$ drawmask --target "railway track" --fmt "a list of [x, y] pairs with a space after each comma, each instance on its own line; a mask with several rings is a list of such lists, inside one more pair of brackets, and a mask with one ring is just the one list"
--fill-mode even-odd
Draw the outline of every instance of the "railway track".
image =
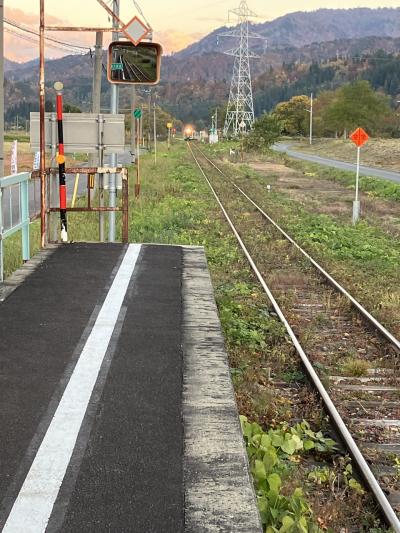
[[[387, 522], [396, 533], [400, 532], [400, 477], [393, 458], [400, 455], [400, 382], [399, 378], [400, 342], [280, 227], [257, 203], [251, 196], [226, 175], [199, 147], [188, 143], [189, 150], [218, 203], [249, 263], [291, 339], [309, 379], [321, 398], [328, 414], [364, 481], [376, 500]], [[237, 193], [232, 205], [232, 187]]]

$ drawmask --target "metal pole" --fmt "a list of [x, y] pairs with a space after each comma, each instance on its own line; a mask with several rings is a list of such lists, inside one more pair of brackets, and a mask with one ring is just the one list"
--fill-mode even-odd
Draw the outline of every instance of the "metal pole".
[[154, 102], [154, 155], [155, 165], [157, 165], [157, 135], [156, 116], [156, 105]]
[[[137, 152], [136, 163], [137, 177], [135, 187], [135, 197], [138, 198], [140, 194], [140, 144], [139, 135], [137, 135]], [[142, 119], [142, 117], [138, 119], [137, 126], [138, 133], [140, 129], [139, 124]]]
[[[97, 162], [94, 154], [90, 156], [89, 166], [94, 167], [103, 166], [103, 141], [101, 132], [103, 128], [101, 110], [101, 94], [102, 74], [103, 52], [103, 32], [96, 32], [95, 59], [92, 98], [92, 112], [98, 115], [98, 133], [98, 147]], [[104, 180], [103, 173], [99, 175], [99, 203], [100, 207], [104, 207]], [[104, 212], [99, 212], [99, 238], [100, 242], [104, 242]]]
[[58, 130], [58, 153], [57, 160], [59, 167], [59, 186], [60, 208], [61, 236], [61, 241], [65, 243], [68, 242], [67, 225], [67, 201], [66, 186], [65, 163], [64, 143], [63, 122], [63, 84], [60, 82], [56, 82], [54, 86], [57, 94], [56, 97], [56, 107]]
[[46, 244], [46, 183], [45, 160], [45, 94], [44, 51], [45, 41], [44, 43], [45, 25], [45, 9], [44, 4], [45, 0], [40, 0], [40, 33], [39, 37], [40, 57], [39, 97], [40, 102], [40, 174], [41, 196], [41, 247], [44, 248]]
[[93, 85], [92, 108], [92, 113], [98, 114], [102, 111], [100, 109], [101, 105], [101, 90], [102, 72], [103, 50], [103, 32], [96, 32], [95, 59], [94, 72]]
[[4, 0], [0, 0], [1, 33], [0, 40], [0, 178], [4, 177], [4, 18]]
[[310, 117], [310, 137], [309, 141], [310, 145], [312, 145], [313, 139], [313, 93], [311, 93], [311, 98]]
[[148, 147], [149, 153], [151, 150], [151, 90], [149, 90], [148, 107], [148, 136], [147, 134], [148, 140]]
[[360, 157], [361, 147], [357, 147], [357, 164], [356, 177], [356, 181], [355, 200], [353, 204], [353, 224], [356, 224], [358, 222], [360, 214], [359, 188], [359, 184], [360, 164]]
[[[50, 181], [48, 195], [48, 200], [50, 207], [56, 207], [56, 200], [58, 193], [58, 186], [56, 173], [57, 167], [56, 168], [57, 146], [57, 117], [56, 113], [51, 113], [51, 164]], [[48, 238], [54, 242], [58, 242], [58, 222], [57, 213], [50, 213], [49, 218], [49, 232]]]
[[[97, 115], [101, 113], [101, 91], [103, 50], [103, 32], [96, 32], [95, 56], [94, 73], [93, 77], [92, 98], [92, 113], [97, 114]], [[95, 155], [90, 155], [89, 164], [90, 167], [100, 166], [100, 154], [98, 154], [98, 159], [96, 164], [95, 159]], [[100, 145], [99, 148], [100, 151]]]
[[[103, 168], [104, 164], [104, 119], [103, 114], [99, 113], [98, 116], [98, 120], [99, 128], [98, 132], [99, 138], [98, 142], [100, 147], [99, 152], [99, 160], [98, 165]], [[100, 211], [99, 216], [99, 236], [100, 242], [105, 242], [105, 213]], [[104, 175], [99, 173], [99, 206], [104, 208]]]
[[134, 116], [134, 111], [136, 107], [136, 87], [133, 85], [131, 89], [131, 147], [132, 161], [133, 163], [135, 159], [136, 145], [136, 120]]
[[30, 258], [30, 232], [29, 225], [30, 227], [29, 204], [29, 185], [28, 180], [24, 180], [20, 185], [21, 199], [21, 217], [24, 224], [22, 228], [22, 258], [24, 262], [28, 261]]
[[[116, 174], [111, 174], [109, 178], [109, 207], [116, 207]], [[118, 114], [118, 101], [119, 93], [117, 84], [111, 84], [111, 114]], [[115, 212], [109, 212], [109, 242], [115, 242]], [[111, 166], [115, 168], [118, 166], [118, 159], [117, 154], [111, 154]], [[113, 11], [119, 18], [119, 0], [113, 0]], [[115, 31], [112, 35], [113, 41], [119, 41], [119, 32]], [[113, 26], [117, 31], [119, 27], [118, 22], [114, 17], [113, 22]]]

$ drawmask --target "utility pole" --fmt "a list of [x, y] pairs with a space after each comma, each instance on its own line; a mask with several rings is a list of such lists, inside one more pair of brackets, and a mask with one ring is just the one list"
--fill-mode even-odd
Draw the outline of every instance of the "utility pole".
[[151, 93], [151, 89], [149, 89], [148, 108], [148, 147], [149, 153], [151, 150], [151, 121], [152, 123], [151, 116], [151, 98], [152, 94]]
[[[101, 114], [101, 99], [102, 77], [103, 49], [103, 32], [96, 32], [95, 57], [92, 96], [92, 113], [97, 114], [98, 116], [98, 121], [103, 120]], [[103, 156], [104, 152], [102, 148], [99, 147], [97, 159], [94, 154], [90, 156], [90, 161], [89, 166], [93, 167], [97, 166], [99, 167], [104, 165]], [[99, 203], [100, 207], [104, 207], [104, 178], [103, 174], [98, 174], [99, 184]], [[99, 238], [100, 242], [104, 242], [105, 238], [104, 221], [104, 212], [99, 212]], [[99, 138], [99, 144], [103, 145], [103, 139]]]
[[136, 89], [135, 85], [132, 85], [131, 90], [131, 146], [132, 162], [136, 161], [135, 160], [136, 152], [136, 120], [134, 116], [134, 111], [136, 107]]
[[1, 33], [0, 38], [0, 178], [4, 177], [4, 0], [0, 0]]
[[103, 32], [96, 32], [95, 57], [93, 84], [92, 109], [93, 114], [99, 114], [101, 111], [101, 95], [102, 73], [103, 51]]
[[313, 93], [311, 93], [310, 104], [310, 134], [309, 141], [310, 145], [312, 145], [313, 139]]
[[[109, 181], [109, 207], [116, 207], [116, 174], [110, 174]], [[118, 114], [118, 104], [119, 92], [117, 84], [111, 84], [111, 114]], [[109, 242], [115, 242], [115, 211], [109, 213]], [[119, 17], [119, 0], [113, 0], [113, 12]], [[117, 154], [111, 154], [111, 167], [117, 167], [118, 163], [118, 159]], [[113, 41], [119, 41], [119, 31], [112, 32]], [[113, 26], [117, 31], [119, 27], [118, 22], [114, 17], [113, 22]]]
[[47, 219], [46, 214], [46, 172], [45, 159], [46, 155], [45, 148], [45, 60], [44, 56], [45, 42], [45, 0], [40, 0], [40, 32], [39, 37], [40, 59], [39, 89], [40, 119], [40, 176], [41, 198], [41, 248], [44, 248], [46, 244]]
[[218, 107], [216, 108], [215, 117], [215, 125], [216, 133], [218, 133]]

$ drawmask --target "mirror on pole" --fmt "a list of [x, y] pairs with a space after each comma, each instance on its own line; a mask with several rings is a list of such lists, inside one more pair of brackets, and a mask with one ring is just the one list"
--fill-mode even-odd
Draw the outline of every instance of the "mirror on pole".
[[133, 43], [126, 41], [112, 42], [109, 47], [108, 62], [108, 79], [111, 83], [130, 84], [153, 85], [157, 84], [160, 80], [160, 76], [162, 49], [161, 44], [145, 42], [139, 43], [136, 47]]

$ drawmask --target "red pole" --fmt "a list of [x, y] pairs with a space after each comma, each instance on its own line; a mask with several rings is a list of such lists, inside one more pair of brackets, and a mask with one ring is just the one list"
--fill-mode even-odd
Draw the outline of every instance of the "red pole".
[[67, 225], [67, 202], [66, 187], [65, 164], [64, 139], [63, 132], [63, 84], [60, 82], [56, 82], [54, 86], [57, 93], [56, 100], [56, 106], [58, 129], [58, 138], [59, 150], [57, 160], [59, 167], [59, 185], [60, 207], [61, 235], [61, 242], [68, 242]]

